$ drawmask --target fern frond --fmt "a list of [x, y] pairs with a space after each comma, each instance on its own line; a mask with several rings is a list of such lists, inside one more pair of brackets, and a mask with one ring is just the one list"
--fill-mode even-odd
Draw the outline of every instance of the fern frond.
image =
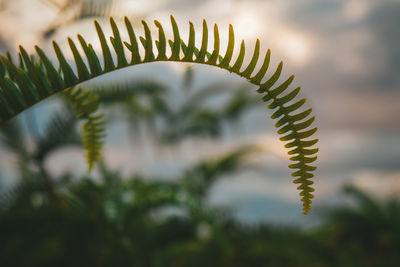
[[89, 172], [92, 168], [94, 163], [99, 160], [101, 156], [102, 140], [104, 136], [104, 125], [103, 114], [95, 116], [89, 116], [87, 120], [82, 127], [83, 135], [83, 140], [82, 138], [84, 148], [86, 152], [86, 156]]
[[[256, 91], [263, 95], [262, 100], [269, 103], [268, 108], [274, 109], [271, 119], [278, 119], [276, 126], [279, 134], [287, 134], [280, 139], [289, 142], [286, 147], [291, 149], [288, 155], [293, 155], [290, 159], [295, 162], [288, 167], [295, 169], [292, 175], [297, 178], [293, 182], [298, 184], [304, 207], [303, 211], [306, 215], [311, 208], [313, 191], [311, 178], [316, 167], [310, 165], [316, 158], [317, 148], [311, 148], [318, 140], [309, 138], [314, 135], [316, 128], [312, 128], [313, 119], [310, 114], [311, 110], [299, 112], [298, 110], [304, 105], [305, 99], [295, 101], [300, 88], [288, 90], [295, 76], [292, 76], [280, 85], [275, 85], [280, 76], [283, 67], [282, 61], [270, 77], [266, 75], [270, 60], [270, 50], [266, 52], [261, 69], [255, 71], [260, 55], [260, 42], [257, 40], [250, 62], [244, 65], [245, 43], [241, 42], [239, 54], [236, 59], [232, 58], [234, 47], [234, 37], [233, 28], [229, 25], [229, 39], [226, 52], [224, 56], [219, 55], [220, 47], [220, 39], [217, 25], [213, 26], [214, 46], [212, 51], [208, 50], [207, 45], [209, 36], [207, 22], [203, 20], [203, 31], [200, 49], [195, 46], [195, 37], [193, 25], [189, 22], [189, 39], [187, 43], [180, 38], [180, 33], [175, 20], [171, 15], [171, 22], [173, 33], [173, 40], [166, 40], [163, 27], [157, 20], [155, 24], [159, 31], [158, 39], [154, 42], [148, 23], [142, 20], [145, 33], [144, 37], [140, 36], [138, 41], [130, 21], [125, 17], [125, 23], [129, 38], [129, 42], [122, 41], [116, 23], [111, 19], [113, 34], [111, 41], [113, 52], [108, 45], [100, 23], [94, 22], [103, 53], [104, 69], [100, 66], [100, 61], [93, 49], [92, 45], [86, 43], [83, 37], [78, 34], [78, 39], [84, 51], [84, 55], [80, 54], [72, 41], [69, 42], [75, 61], [77, 73], [74, 72], [56, 43], [53, 44], [61, 73], [57, 72], [58, 67], [54, 66], [43, 51], [39, 47], [35, 48], [41, 61], [35, 62], [20, 48], [21, 65], [16, 67], [6, 56], [0, 56], [0, 125], [19, 113], [45, 98], [89, 79], [125, 66], [141, 64], [146, 62], [167, 61], [199, 63], [221, 68], [245, 78], [251, 83], [259, 87]], [[86, 136], [92, 138], [101, 136], [92, 132], [101, 129], [100, 118], [89, 116], [86, 131], [93, 131]], [[88, 161], [92, 162], [100, 156], [94, 152], [88, 154]], [[131, 52], [131, 58], [129, 62], [125, 56], [125, 47]], [[141, 43], [144, 49], [144, 55], [140, 55], [137, 43]], [[98, 151], [99, 145], [95, 142], [87, 146]], [[157, 48], [158, 54], [154, 56], [153, 47], [154, 43]], [[88, 66], [82, 61], [83, 56], [87, 58]], [[112, 59], [114, 53], [117, 59], [117, 63]], [[90, 107], [94, 108], [95, 104], [91, 102]]]
[[63, 91], [63, 94], [72, 107], [79, 119], [84, 119], [85, 121], [82, 127], [82, 141], [85, 152], [89, 171], [91, 171], [94, 163], [99, 160], [101, 155], [102, 141], [104, 134], [104, 125], [103, 114], [95, 115], [95, 113], [99, 107], [98, 95], [89, 90], [84, 91], [80, 88], [71, 88]]

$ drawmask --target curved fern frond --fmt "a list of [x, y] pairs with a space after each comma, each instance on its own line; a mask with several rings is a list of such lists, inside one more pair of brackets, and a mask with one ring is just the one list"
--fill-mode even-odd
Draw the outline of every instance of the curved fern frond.
[[[117, 64], [113, 59], [111, 50], [100, 25], [95, 21], [96, 29], [102, 49], [104, 63], [103, 68], [91, 44], [87, 44], [83, 37], [78, 34], [78, 39], [82, 47], [87, 60], [88, 66], [83, 61], [73, 42], [69, 42], [77, 69], [77, 74], [67, 62], [58, 45], [54, 42], [54, 48], [61, 72], [59, 73], [47, 56], [39, 47], [35, 48], [40, 59], [37, 63], [25, 54], [24, 49], [20, 46], [20, 57], [25, 66], [15, 66], [6, 56], [0, 56], [0, 125], [6, 121], [36, 103], [49, 96], [75, 86], [79, 83], [122, 67], [140, 64], [147, 62], [168, 61], [197, 63], [204, 64], [221, 68], [245, 78], [251, 83], [259, 87], [257, 92], [263, 95], [262, 100], [269, 103], [268, 108], [275, 110], [270, 118], [279, 119], [275, 126], [279, 128], [278, 133], [287, 135], [281, 137], [281, 141], [291, 141], [285, 146], [291, 149], [288, 155], [293, 155], [290, 159], [296, 163], [288, 166], [296, 170], [292, 175], [297, 178], [293, 182], [298, 184], [304, 207], [303, 211], [306, 215], [311, 208], [313, 191], [311, 178], [316, 167], [310, 165], [316, 158], [317, 148], [310, 148], [319, 140], [315, 139], [308, 140], [315, 132], [317, 128], [310, 128], [314, 118], [310, 116], [311, 109], [304, 111], [297, 111], [305, 104], [305, 99], [295, 100], [300, 88], [292, 90], [287, 90], [295, 77], [292, 76], [280, 85], [275, 85], [279, 78], [282, 70], [282, 61], [269, 79], [266, 75], [270, 59], [270, 50], [266, 52], [262, 67], [255, 73], [255, 69], [260, 56], [260, 43], [258, 39], [249, 64], [244, 65], [245, 49], [245, 42], [241, 42], [239, 54], [231, 64], [234, 47], [234, 35], [232, 25], [229, 26], [229, 40], [225, 56], [219, 55], [220, 47], [218, 26], [214, 25], [214, 46], [212, 51], [208, 50], [207, 45], [209, 36], [207, 22], [203, 20], [203, 34], [200, 48], [195, 47], [195, 32], [191, 23], [189, 25], [189, 39], [187, 43], [181, 39], [175, 19], [171, 16], [171, 21], [173, 32], [173, 40], [166, 40], [162, 25], [155, 20], [155, 24], [159, 31], [158, 41], [153, 42], [151, 32], [147, 23], [143, 21], [145, 36], [137, 39], [130, 21], [125, 17], [126, 28], [129, 36], [129, 42], [123, 42], [114, 21], [110, 19], [113, 32], [111, 43], [117, 59]], [[96, 130], [101, 127], [100, 118], [92, 118], [91, 125], [86, 126], [85, 130], [90, 131]], [[125, 57], [124, 45], [131, 53], [131, 58], [129, 62]], [[98, 153], [88, 154], [89, 162], [99, 157]], [[141, 43], [144, 49], [144, 55], [140, 54], [137, 43]], [[158, 48], [158, 56], [154, 55], [153, 44]], [[90, 143], [91, 148], [99, 148], [98, 143]], [[98, 136], [88, 134], [88, 138], [93, 138]], [[167, 50], [167, 43], [171, 46]]]

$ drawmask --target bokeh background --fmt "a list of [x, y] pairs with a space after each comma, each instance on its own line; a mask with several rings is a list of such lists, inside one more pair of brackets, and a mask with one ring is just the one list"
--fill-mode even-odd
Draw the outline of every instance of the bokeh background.
[[[20, 44], [33, 53], [35, 43], [51, 52], [51, 40], [57, 40], [67, 52], [66, 36], [74, 37], [80, 32], [100, 52], [92, 19], [97, 19], [109, 34], [108, 17], [113, 16], [121, 27], [123, 17], [128, 16], [134, 24], [137, 34], [142, 34], [141, 19], [150, 22], [157, 18], [165, 27], [167, 34], [171, 34], [168, 17], [173, 14], [178, 22], [183, 40], [188, 37], [188, 21], [193, 21], [197, 36], [201, 36], [201, 23], [205, 18], [210, 26], [216, 22], [220, 28], [222, 48], [226, 46], [228, 25], [233, 24], [237, 44], [243, 38], [249, 50], [253, 49], [256, 39], [260, 39], [262, 52], [270, 48], [272, 53], [271, 70], [282, 60], [284, 64], [283, 79], [294, 73], [296, 84], [302, 86], [302, 95], [306, 97], [315, 114], [320, 149], [315, 180], [315, 196], [313, 212], [308, 216], [302, 216], [298, 194], [287, 167], [290, 161], [269, 117], [271, 113], [262, 104], [254, 103], [250, 100], [256, 98], [255, 89], [233, 75], [210, 67], [160, 63], [138, 66], [119, 71], [87, 83], [82, 87], [114, 86], [118, 84], [138, 86], [143, 82], [154, 83], [169, 89], [166, 98], [172, 110], [179, 111], [191, 97], [202, 90], [220, 92], [214, 95], [210, 93], [203, 103], [212, 109], [221, 106], [233, 92], [248, 92], [248, 104], [233, 118], [220, 118], [219, 122], [203, 133], [177, 133], [173, 142], [162, 143], [155, 129], [145, 126], [143, 120], [129, 117], [126, 110], [106, 109], [111, 118], [108, 123], [103, 161], [111, 170], [117, 170], [123, 177], [138, 173], [151, 180], [173, 181], [198, 162], [219, 157], [244, 145], [254, 145], [259, 149], [243, 160], [244, 167], [232, 173], [225, 174], [209, 188], [205, 202], [212, 207], [225, 207], [236, 220], [247, 225], [266, 224], [314, 229], [323, 222], [327, 212], [340, 206], [355, 204], [342, 192], [345, 185], [352, 185], [378, 201], [397, 198], [400, 192], [400, 34], [400, 0], [359, 0], [339, 1], [317, 0], [280, 1], [268, 0], [157, 0], [150, 1], [132, 0], [97, 1], [81, 0], [1, 0], [0, 5], [0, 52], [15, 55]], [[52, 177], [58, 177], [67, 172], [76, 180], [87, 175], [97, 181], [102, 174], [98, 167], [91, 174], [87, 174], [83, 151], [78, 147], [67, 147], [51, 153], [43, 165]], [[34, 146], [34, 138], [41, 135], [52, 116], [62, 105], [58, 99], [50, 98], [17, 117], [26, 133], [27, 146]], [[0, 149], [1, 191], [6, 192], [17, 183], [19, 174], [15, 155], [4, 146]], [[174, 131], [170, 125], [155, 126], [162, 132]], [[121, 34], [126, 38], [126, 33], [121, 30]], [[150, 26], [155, 33], [157, 27]]]

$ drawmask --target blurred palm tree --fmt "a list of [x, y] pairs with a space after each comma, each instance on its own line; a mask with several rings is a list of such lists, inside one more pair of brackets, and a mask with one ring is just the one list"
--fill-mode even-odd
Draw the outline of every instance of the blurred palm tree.
[[[6, 125], [0, 129], [0, 141], [5, 147], [16, 155], [17, 163], [17, 168], [20, 178], [19, 185], [16, 186], [16, 190], [24, 190], [28, 187], [33, 186], [43, 185], [46, 191], [56, 204], [60, 206], [64, 205], [63, 201], [58, 192], [54, 180], [47, 171], [45, 167], [45, 161], [50, 154], [54, 151], [70, 145], [81, 145], [76, 129], [77, 120], [70, 109], [65, 109], [54, 114], [44, 129], [43, 133], [37, 136], [33, 135], [28, 135], [22, 128], [20, 121], [16, 120], [12, 120]], [[33, 149], [29, 149], [31, 141], [33, 144]]]
[[396, 266], [400, 259], [398, 252], [400, 245], [400, 202], [398, 198], [378, 201], [352, 185], [344, 188], [345, 193], [353, 197], [356, 205], [352, 207], [347, 207], [337, 208], [328, 214], [326, 227], [322, 228], [320, 233], [326, 240], [331, 249], [339, 255], [341, 261], [350, 263], [354, 266]]
[[[245, 85], [241, 85], [234, 87], [227, 83], [219, 83], [200, 88], [193, 89], [192, 86], [194, 73], [193, 69], [189, 66], [184, 73], [183, 81], [178, 94], [185, 96], [179, 100], [172, 92], [175, 90], [161, 83], [150, 81], [141, 81], [128, 83], [124, 85], [120, 84], [95, 88], [95, 92], [99, 95], [101, 101], [106, 109], [118, 109], [127, 115], [127, 120], [135, 129], [140, 125], [139, 121], [145, 121], [151, 133], [164, 142], [169, 143], [174, 143], [186, 137], [200, 136], [217, 137], [221, 136], [224, 125], [233, 125], [240, 120], [243, 114], [255, 107], [262, 107], [256, 95], [251, 93]], [[215, 99], [220, 99], [216, 104]], [[120, 111], [117, 116], [121, 115]]]

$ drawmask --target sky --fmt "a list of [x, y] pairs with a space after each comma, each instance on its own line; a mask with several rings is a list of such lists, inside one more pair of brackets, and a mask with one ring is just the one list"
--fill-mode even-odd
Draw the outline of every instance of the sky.
[[[237, 44], [242, 39], [246, 41], [246, 46], [252, 50], [256, 39], [260, 39], [261, 51], [272, 50], [272, 66], [282, 60], [284, 64], [283, 78], [295, 73], [295, 83], [302, 86], [302, 94], [307, 97], [309, 106], [313, 108], [319, 130], [317, 134], [320, 149], [315, 179], [316, 197], [314, 201], [315, 212], [308, 217], [316, 216], [327, 207], [343, 202], [341, 189], [344, 184], [354, 184], [377, 197], [396, 196], [400, 194], [400, 59], [400, 0], [351, 0], [347, 1], [317, 0], [204, 0], [155, 0], [151, 1], [133, 0], [119, 0], [111, 8], [112, 15], [116, 17], [128, 16], [134, 21], [158, 19], [164, 25], [169, 25], [169, 15], [174, 14], [184, 39], [188, 36], [188, 21], [192, 21], [199, 32], [203, 17], [211, 25], [216, 22], [220, 28], [222, 48], [226, 44], [228, 24], [233, 24]], [[155, 175], [165, 173], [172, 177], [197, 160], [229, 149], [238, 144], [255, 142], [265, 148], [265, 153], [249, 160], [256, 167], [247, 169], [228, 179], [223, 179], [213, 187], [210, 197], [210, 204], [232, 206], [237, 216], [245, 221], [256, 222], [262, 220], [280, 223], [289, 223], [294, 220], [306, 223], [311, 219], [302, 217], [298, 194], [287, 169], [288, 157], [273, 128], [273, 122], [268, 118], [271, 113], [262, 109], [244, 117], [236, 128], [227, 130], [222, 140], [185, 140], [174, 148], [160, 149], [153, 140], [142, 139], [140, 143], [126, 145], [123, 125], [113, 125], [109, 131], [111, 135], [105, 147], [108, 163], [127, 172], [137, 170]], [[47, 39], [42, 34], [60, 21], [60, 15], [54, 5], [45, 0], [3, 0], [0, 18], [0, 52], [9, 51], [14, 52], [20, 43], [31, 52], [35, 43], [50, 49], [50, 39], [55, 39], [65, 46], [65, 37], [81, 33], [89, 40], [96, 37], [91, 18], [75, 23], [65, 23]], [[153, 78], [173, 86], [181, 82], [183, 67], [169, 64], [157, 64], [116, 73], [114, 79], [122, 79], [128, 75], [133, 79], [144, 77]], [[240, 79], [229, 74], [202, 66], [195, 66], [194, 85], [199, 88], [215, 82], [239, 83]], [[54, 155], [48, 163], [49, 169], [57, 161], [66, 169], [77, 166], [84, 170], [85, 164], [68, 155], [77, 155], [80, 151], [71, 150], [62, 155]], [[11, 157], [0, 150], [0, 168], [6, 169]], [[99, 20], [108, 32], [107, 19]], [[74, 12], [72, 8], [62, 13], [65, 17]], [[51, 103], [37, 109], [48, 110]]]

